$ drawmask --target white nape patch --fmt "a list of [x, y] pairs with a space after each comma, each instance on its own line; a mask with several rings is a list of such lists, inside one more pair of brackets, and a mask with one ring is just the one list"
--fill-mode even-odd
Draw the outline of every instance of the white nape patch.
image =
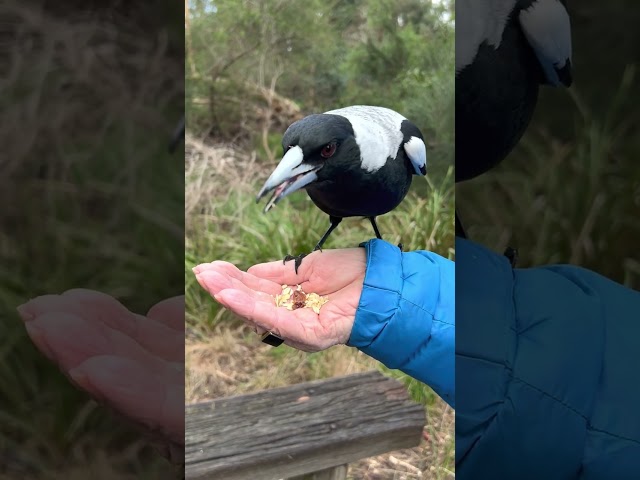
[[480, 45], [485, 42], [497, 49], [500, 45], [505, 26], [510, 15], [516, 7], [517, 0], [456, 0], [455, 49], [455, 68], [456, 74], [474, 61]]
[[404, 149], [412, 164], [417, 175], [424, 175], [420, 170], [426, 169], [427, 157], [425, 144], [420, 138], [412, 136], [409, 141], [404, 144]]
[[528, 9], [520, 12], [519, 19], [522, 28], [529, 43], [534, 50], [549, 82], [553, 85], [560, 86], [560, 81], [554, 67], [561, 68], [572, 58], [572, 52], [571, 29], [569, 16], [564, 6], [557, 0], [536, 0]]
[[355, 134], [355, 138], [361, 153], [361, 165], [363, 169], [370, 173], [377, 171], [384, 166], [388, 158], [396, 159], [398, 148], [404, 138], [400, 129], [402, 122], [407, 119], [395, 111], [383, 107], [365, 106], [352, 106], [325, 112], [327, 114], [333, 114], [345, 117], [351, 124]]

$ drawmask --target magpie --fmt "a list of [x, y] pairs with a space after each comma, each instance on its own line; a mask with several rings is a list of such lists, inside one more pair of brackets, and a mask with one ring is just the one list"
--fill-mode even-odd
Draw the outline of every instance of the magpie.
[[[455, 60], [456, 78], [456, 183], [472, 179], [495, 167], [509, 154], [522, 137], [531, 120], [537, 101], [540, 86], [570, 87], [572, 83], [572, 49], [570, 21], [565, 0], [458, 0], [456, 8], [456, 56]], [[456, 212], [456, 236], [466, 236]]]
[[[303, 188], [315, 205], [329, 216], [330, 226], [318, 242], [313, 251], [320, 250], [329, 236], [345, 217], [368, 217], [377, 238], [382, 239], [375, 218], [396, 208], [407, 195], [414, 175], [426, 176], [427, 158], [425, 140], [417, 126], [399, 113], [384, 107], [356, 105], [307, 116], [289, 126], [282, 138], [283, 158], [266, 181], [256, 197], [257, 202], [269, 192], [274, 191], [264, 210], [264, 214], [285, 197]], [[286, 255], [284, 262], [295, 259], [294, 267], [296, 272], [306, 254], [296, 256]]]

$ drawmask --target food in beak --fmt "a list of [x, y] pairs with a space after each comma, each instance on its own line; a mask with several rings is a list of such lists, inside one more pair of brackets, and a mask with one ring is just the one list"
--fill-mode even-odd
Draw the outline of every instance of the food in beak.
[[[286, 180], [275, 188], [270, 199], [265, 207], [264, 212], [266, 213], [282, 199], [291, 193], [300, 189], [317, 179], [316, 170], [302, 173], [290, 178]], [[266, 192], [267, 191], [262, 192], [258, 197], [258, 201]]]
[[290, 148], [284, 156], [279, 164], [270, 176], [256, 197], [257, 202], [267, 193], [273, 189], [274, 193], [264, 209], [265, 214], [269, 210], [283, 198], [292, 193], [304, 187], [317, 179], [316, 173], [322, 166], [304, 163], [304, 155], [302, 150], [298, 145]]

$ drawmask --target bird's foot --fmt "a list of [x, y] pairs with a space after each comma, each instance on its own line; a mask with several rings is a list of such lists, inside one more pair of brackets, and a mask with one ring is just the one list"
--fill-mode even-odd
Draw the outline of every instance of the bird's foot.
[[295, 260], [294, 267], [296, 275], [298, 272], [299, 267], [304, 257], [305, 257], [309, 254], [303, 253], [300, 254], [296, 256], [290, 255], [286, 255], [283, 260], [283, 264], [284, 264], [288, 261], [293, 260]]
[[[304, 257], [305, 257], [310, 254], [302, 253], [296, 256], [290, 255], [289, 254], [285, 256], [283, 260], [283, 264], [291, 260], [295, 260], [294, 266], [296, 275], [298, 272], [299, 267]], [[311, 253], [318, 251], [322, 252], [322, 248], [320, 246], [316, 245], [316, 246]]]
[[400, 243], [397, 245], [401, 252], [403, 251], [403, 243]]
[[507, 247], [504, 253], [504, 254], [509, 260], [512, 268], [515, 268], [518, 260], [518, 250], [511, 247]]

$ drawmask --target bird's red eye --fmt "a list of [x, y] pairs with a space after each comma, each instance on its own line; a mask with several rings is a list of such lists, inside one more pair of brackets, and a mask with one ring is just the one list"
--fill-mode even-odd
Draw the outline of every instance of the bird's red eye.
[[335, 143], [331, 143], [324, 146], [321, 151], [321, 156], [324, 158], [328, 158], [332, 156], [335, 152], [336, 148], [336, 144]]

